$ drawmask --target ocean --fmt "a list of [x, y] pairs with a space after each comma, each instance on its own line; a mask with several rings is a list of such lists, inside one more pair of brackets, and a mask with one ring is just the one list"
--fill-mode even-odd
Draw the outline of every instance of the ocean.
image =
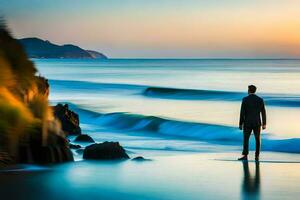
[[[83, 132], [91, 135], [99, 141], [108, 140], [118, 140], [128, 149], [146, 149], [184, 151], [196, 152], [206, 150], [223, 151], [235, 149], [241, 150], [242, 138], [242, 132], [238, 129], [239, 111], [242, 98], [247, 95], [247, 86], [253, 84], [257, 86], [257, 95], [264, 98], [267, 111], [267, 128], [262, 134], [262, 150], [279, 152], [300, 153], [300, 136], [299, 127], [300, 105], [300, 60], [262, 59], [257, 60], [253, 59], [110, 59], [106, 60], [88, 59], [35, 59], [34, 61], [41, 75], [49, 78], [50, 88], [50, 101], [53, 105], [59, 102], [68, 103], [74, 111], [79, 114]], [[251, 139], [251, 149], [255, 148]], [[218, 149], [221, 144], [222, 148]]]
[[[82, 149], [72, 151], [76, 162], [53, 165], [21, 165], [11, 169], [0, 170], [0, 191], [2, 199], [63, 200], [70, 199], [74, 200], [95, 199], [154, 200], [203, 199], [207, 200], [224, 199], [297, 199], [299, 195], [300, 136], [298, 130], [298, 122], [300, 111], [300, 60], [178, 60], [112, 59], [106, 60], [78, 59], [74, 60], [60, 59], [41, 59], [34, 61], [41, 74], [49, 79], [50, 87], [50, 104], [68, 103], [71, 109], [79, 114], [82, 132], [91, 135], [96, 142], [111, 141], [119, 141], [130, 157], [143, 156], [147, 161], [136, 161], [131, 159], [118, 161], [94, 161], [82, 159]], [[259, 162], [253, 161], [254, 153], [250, 152], [248, 163], [235, 160], [241, 155], [243, 133], [238, 129], [239, 111], [242, 98], [247, 95], [248, 84], [255, 84], [258, 88], [257, 94], [265, 99], [267, 111], [267, 128], [262, 134], [262, 151]], [[253, 136], [250, 143], [253, 151], [255, 145]], [[78, 143], [84, 147], [91, 143]], [[69, 140], [74, 144], [74, 135]]]

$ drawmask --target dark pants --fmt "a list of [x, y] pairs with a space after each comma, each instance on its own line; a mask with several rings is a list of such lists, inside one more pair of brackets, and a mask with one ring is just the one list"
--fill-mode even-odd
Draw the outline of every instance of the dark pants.
[[244, 127], [244, 137], [243, 148], [243, 152], [242, 154], [246, 156], [249, 152], [249, 140], [252, 130], [253, 132], [255, 137], [256, 143], [256, 149], [255, 156], [258, 157], [260, 152], [260, 137], [261, 127], [259, 126], [255, 127]]

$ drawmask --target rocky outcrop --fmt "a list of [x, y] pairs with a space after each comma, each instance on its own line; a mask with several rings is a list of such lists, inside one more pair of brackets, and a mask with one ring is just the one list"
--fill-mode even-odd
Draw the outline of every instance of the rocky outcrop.
[[69, 148], [68, 142], [58, 122], [54, 119], [52, 111], [48, 103], [49, 87], [47, 79], [36, 75], [38, 71], [35, 67], [33, 62], [29, 60], [21, 44], [11, 36], [0, 17], [0, 153], [0, 165], [8, 165], [22, 163], [44, 163], [48, 164], [53, 163], [64, 162], [73, 160], [73, 156]]
[[123, 147], [117, 142], [105, 142], [103, 143], [93, 144], [89, 146], [87, 146], [84, 150], [83, 157], [84, 159], [101, 160], [106, 160], [125, 159], [129, 159], [129, 157]]
[[70, 110], [69, 109], [68, 104], [63, 105], [61, 104], [57, 104], [57, 105], [53, 107], [53, 111], [55, 118], [56, 118], [60, 121], [62, 126], [62, 130], [68, 135], [80, 135], [81, 133], [81, 129], [79, 125], [79, 115], [74, 112]]
[[150, 159], [145, 159], [145, 158], [141, 156], [138, 156], [134, 158], [131, 160], [136, 161], [146, 161]]
[[74, 161], [72, 153], [68, 147], [58, 146], [21, 146], [20, 149], [20, 159], [18, 163], [31, 163], [46, 164], [50, 164]]
[[42, 164], [55, 163], [74, 161], [72, 153], [69, 148], [69, 143], [67, 139], [63, 136], [55, 134], [48, 134], [46, 141], [43, 143], [42, 131], [37, 131], [23, 137], [22, 140], [20, 147], [19, 145], [18, 163], [38, 163]]
[[85, 142], [94, 143], [95, 141], [94, 142], [93, 138], [86, 134], [82, 134], [82, 135], [77, 136], [74, 141], [79, 142]]
[[15, 165], [15, 162], [13, 158], [11, 158], [11, 156], [6, 152], [0, 152], [0, 168], [2, 168], [13, 165], [14, 163]]

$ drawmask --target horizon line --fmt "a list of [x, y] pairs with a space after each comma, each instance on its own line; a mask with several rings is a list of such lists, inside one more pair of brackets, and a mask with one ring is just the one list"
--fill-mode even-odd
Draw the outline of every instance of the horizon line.
[[[219, 57], [205, 57], [201, 58], [197, 57], [193, 58], [186, 57], [188, 58], [181, 57], [175, 58], [177, 57], [171, 58], [173, 57], [156, 57], [158, 58], [152, 57], [136, 57], [138, 58], [130, 57], [109, 57], [106, 59], [101, 59], [104, 60], [300, 60], [300, 56], [299, 58], [284, 58], [286, 57], [278, 58], [267, 58], [269, 57], [263, 58], [259, 58], [251, 57], [247, 58], [243, 57], [239, 58]], [[34, 59], [79, 59], [77, 58], [31, 58]], [[91, 58], [87, 58], [85, 59], [90, 59]], [[82, 58], [84, 59], [86, 58]]]

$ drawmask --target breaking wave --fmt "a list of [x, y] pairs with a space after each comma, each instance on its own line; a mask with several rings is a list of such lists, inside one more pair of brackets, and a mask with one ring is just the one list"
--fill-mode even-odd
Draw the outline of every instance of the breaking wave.
[[[242, 132], [235, 127], [211, 124], [190, 122], [167, 119], [154, 116], [147, 116], [120, 112], [103, 114], [79, 108], [71, 104], [72, 109], [79, 113], [82, 123], [97, 125], [115, 130], [132, 131], [145, 133], [149, 132], [162, 135], [166, 135], [192, 139], [221, 144], [240, 145], [242, 141]], [[300, 153], [300, 138], [280, 139], [270, 138], [267, 134], [262, 134], [262, 144], [263, 142], [262, 150], [269, 151], [283, 152], [296, 153]]]
[[[203, 90], [185, 89], [171, 88], [153, 87], [149, 87], [145, 89], [143, 94], [146, 96], [156, 98], [176, 99], [183, 100], [201, 100], [224, 101], [241, 101], [244, 96], [246, 96], [246, 93], [240, 92], [223, 91], [211, 90]], [[264, 100], [266, 104], [275, 106], [292, 107], [300, 107], [300, 96], [290, 96], [278, 94], [262, 94], [261, 96]]]

